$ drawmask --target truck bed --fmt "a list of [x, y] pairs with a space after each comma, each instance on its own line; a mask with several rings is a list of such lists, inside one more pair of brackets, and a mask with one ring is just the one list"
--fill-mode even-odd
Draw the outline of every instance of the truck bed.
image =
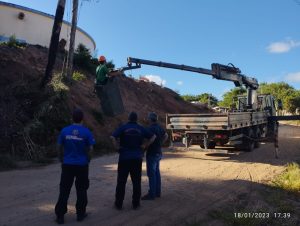
[[231, 130], [236, 129], [267, 123], [267, 118], [268, 112], [264, 111], [262, 112], [236, 112], [220, 113], [198, 114], [167, 114], [166, 120], [166, 125], [167, 129], [178, 130]]

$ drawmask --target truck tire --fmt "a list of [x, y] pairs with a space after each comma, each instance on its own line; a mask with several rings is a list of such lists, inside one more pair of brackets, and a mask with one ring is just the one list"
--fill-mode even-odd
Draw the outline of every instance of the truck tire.
[[252, 152], [254, 150], [255, 146], [255, 142], [253, 141], [246, 141], [245, 143], [244, 150], [247, 152]]
[[[261, 133], [259, 129], [257, 129], [256, 132], [255, 139], [257, 139], [261, 138]], [[260, 142], [259, 141], [255, 141], [254, 144], [254, 148], [259, 148], [260, 146]]]
[[[210, 141], [209, 143], [208, 141], [207, 149], [214, 149], [216, 145], [216, 142], [214, 141]], [[205, 149], [204, 143], [200, 143], [200, 147], [201, 149]]]
[[210, 141], [208, 144], [208, 149], [214, 149], [216, 145], [216, 142], [214, 141]]

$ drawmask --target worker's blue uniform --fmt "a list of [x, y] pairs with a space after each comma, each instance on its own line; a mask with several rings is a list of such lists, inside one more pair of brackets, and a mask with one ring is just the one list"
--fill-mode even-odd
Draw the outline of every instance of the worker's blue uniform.
[[141, 147], [143, 143], [144, 139], [150, 139], [154, 134], [140, 125], [134, 122], [128, 122], [128, 123], [118, 128], [112, 135], [114, 137], [120, 139], [119, 159], [118, 166], [118, 174], [116, 192], [116, 199], [115, 203], [117, 207], [122, 207], [123, 202], [125, 194], [125, 188], [127, 180], [128, 174], [130, 173], [131, 178], [133, 186], [133, 191], [132, 202], [133, 206], [138, 206], [140, 202], [141, 192], [141, 175], [142, 165], [143, 151]]
[[160, 197], [161, 193], [161, 180], [159, 164], [162, 157], [162, 153], [161, 146], [165, 135], [165, 131], [159, 124], [155, 123], [153, 123], [148, 129], [157, 136], [156, 137], [156, 138], [152, 144], [148, 147], [146, 156], [147, 170], [147, 175], [149, 179], [149, 191], [148, 193], [151, 198]]
[[88, 155], [89, 147], [95, 144], [95, 141], [92, 134], [89, 129], [81, 125], [71, 125], [64, 128], [59, 135], [57, 143], [62, 146], [63, 144], [64, 152], [62, 163], [62, 169], [60, 185], [60, 192], [58, 201], [55, 207], [55, 212], [57, 216], [63, 216], [67, 211], [67, 204], [71, 188], [73, 184], [74, 178], [76, 178], [75, 183], [77, 195], [76, 210], [77, 216], [82, 216], [86, 213], [87, 199], [87, 190], [89, 186], [88, 171], [88, 166], [89, 160]]

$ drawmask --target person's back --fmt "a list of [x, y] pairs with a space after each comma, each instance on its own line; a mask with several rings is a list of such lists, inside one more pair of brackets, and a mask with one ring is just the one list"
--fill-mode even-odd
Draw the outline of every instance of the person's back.
[[148, 116], [148, 118], [150, 125], [148, 128], [150, 132], [152, 132], [156, 137], [153, 143], [149, 145], [148, 149], [147, 150], [146, 160], [147, 164], [147, 175], [149, 179], [149, 190], [147, 194], [142, 197], [142, 200], [153, 200], [156, 198], [161, 196], [161, 185], [160, 166], [160, 161], [162, 157], [162, 152], [161, 147], [168, 137], [168, 136], [165, 131], [158, 123], [158, 117], [156, 113], [152, 112], [150, 112]]
[[162, 153], [161, 148], [164, 138], [165, 134], [165, 130], [157, 123], [152, 123], [148, 128], [152, 133], [156, 135], [156, 138], [153, 143], [149, 146], [147, 151], [147, 155], [160, 154]]
[[77, 124], [73, 124], [73, 125], [68, 126], [63, 129], [59, 137], [58, 143], [63, 145], [64, 147], [63, 164], [76, 165], [87, 165], [89, 160], [88, 157], [88, 149], [89, 145], [94, 143], [94, 141], [92, 141], [93, 137], [91, 136], [91, 132], [87, 128], [82, 125]]
[[[140, 204], [141, 188], [141, 179], [142, 165], [143, 151], [142, 147], [144, 139], [148, 139], [149, 144], [154, 141], [155, 137], [151, 132], [143, 127], [137, 123], [137, 115], [135, 112], [131, 112], [128, 118], [129, 122], [115, 130], [111, 137], [113, 144], [120, 154], [118, 164], [118, 174], [116, 191], [116, 195], [115, 206], [118, 210], [122, 209], [123, 202], [125, 194], [125, 190], [128, 174], [130, 174], [133, 186], [132, 205], [134, 209], [138, 208]], [[117, 139], [119, 139], [119, 148], [117, 143]]]
[[120, 151], [119, 149], [120, 155], [120, 160], [131, 159], [139, 159], [143, 157], [143, 151], [141, 147], [143, 143], [143, 141], [145, 137], [145, 128], [135, 122], [129, 122], [119, 128], [114, 135], [118, 135], [119, 133], [120, 141]]
[[85, 127], [81, 124], [83, 119], [83, 112], [76, 108], [73, 112], [73, 118], [74, 124], [63, 128], [58, 138], [58, 145], [60, 160], [62, 164], [62, 169], [60, 183], [60, 192], [58, 200], [55, 207], [55, 213], [57, 217], [56, 221], [59, 225], [64, 223], [64, 216], [67, 212], [67, 204], [72, 185], [75, 177], [75, 184], [77, 196], [76, 209], [77, 221], [82, 221], [87, 216], [86, 209], [88, 201], [87, 196], [87, 192], [89, 185], [88, 170], [90, 158], [90, 152], [92, 151], [95, 141], [92, 134], [89, 129]]

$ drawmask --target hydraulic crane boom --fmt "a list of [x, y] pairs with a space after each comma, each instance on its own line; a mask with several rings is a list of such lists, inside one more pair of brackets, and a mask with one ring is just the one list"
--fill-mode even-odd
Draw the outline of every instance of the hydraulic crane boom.
[[123, 71], [128, 70], [140, 68], [142, 64], [168, 68], [176, 69], [204, 74], [210, 75], [214, 78], [220, 80], [225, 80], [234, 82], [235, 86], [240, 86], [244, 85], [248, 88], [256, 90], [258, 87], [258, 81], [254, 78], [245, 76], [241, 73], [240, 69], [235, 67], [231, 64], [232, 65], [225, 65], [214, 63], [211, 65], [211, 69], [207, 69], [198, 67], [168, 63], [157, 61], [153, 61], [135, 58], [129, 57], [127, 59], [128, 67], [122, 68]]

